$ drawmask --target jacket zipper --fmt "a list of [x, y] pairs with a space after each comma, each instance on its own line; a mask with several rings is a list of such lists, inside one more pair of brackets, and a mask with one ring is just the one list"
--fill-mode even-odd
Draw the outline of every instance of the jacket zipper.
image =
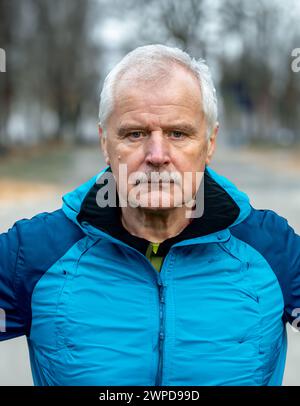
[[159, 297], [159, 353], [158, 368], [156, 382], [156, 386], [161, 386], [162, 382], [163, 357], [163, 351], [165, 335], [164, 326], [164, 305], [165, 301], [164, 294], [165, 294], [164, 289], [165, 291], [163, 284], [161, 280], [160, 274], [158, 274]]
[[[161, 277], [162, 267], [159, 273], [150, 263], [151, 267], [155, 273], [157, 277], [157, 281], [159, 289], [159, 354], [158, 367], [156, 379], [156, 386], [161, 386], [162, 382], [163, 360], [163, 351], [165, 336], [164, 316], [165, 308], [164, 303], [165, 305], [165, 287], [163, 284]], [[118, 245], [122, 245], [132, 250], [138, 254], [144, 261], [149, 262], [143, 254], [142, 254], [136, 249], [124, 243], [117, 240]], [[114, 242], [115, 238], [109, 238], [108, 239], [106, 235], [105, 238]], [[164, 262], [167, 263], [166, 259], [170, 254], [169, 252], [166, 257]]]

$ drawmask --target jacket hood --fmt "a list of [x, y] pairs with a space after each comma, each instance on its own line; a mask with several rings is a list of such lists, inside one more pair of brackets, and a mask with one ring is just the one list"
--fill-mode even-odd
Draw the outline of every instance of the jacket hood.
[[[189, 230], [189, 238], [210, 234], [218, 231], [225, 230], [238, 224], [248, 217], [251, 207], [248, 196], [237, 188], [234, 184], [225, 177], [220, 175], [215, 171], [207, 166], [204, 173], [204, 214], [199, 218], [194, 219]], [[96, 199], [96, 195], [101, 186], [98, 180], [106, 171], [112, 171], [108, 165], [91, 179], [74, 190], [68, 193], [63, 196], [63, 210], [66, 216], [78, 226], [87, 234], [93, 230], [92, 233], [99, 229], [109, 234], [113, 234], [113, 230], [119, 219], [119, 208], [100, 208], [97, 204]]]

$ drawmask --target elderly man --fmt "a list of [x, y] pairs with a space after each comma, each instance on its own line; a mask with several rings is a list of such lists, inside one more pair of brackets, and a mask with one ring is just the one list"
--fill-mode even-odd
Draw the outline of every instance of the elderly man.
[[297, 309], [300, 305], [300, 239], [284, 218], [269, 210], [257, 210], [250, 205], [248, 197], [229, 181], [212, 170], [209, 165], [215, 149], [218, 129], [216, 97], [209, 70], [203, 61], [197, 61], [181, 50], [160, 45], [139, 47], [127, 55], [107, 76], [101, 96], [99, 133], [107, 167], [85, 184], [63, 197], [63, 208], [54, 212], [40, 214], [29, 220], [18, 221], [6, 234], [0, 236], [0, 306], [5, 316], [5, 327], [0, 334], [2, 340], [22, 335], [27, 335], [34, 382], [38, 385], [280, 385], [282, 380], [286, 351], [285, 322], [297, 321]]

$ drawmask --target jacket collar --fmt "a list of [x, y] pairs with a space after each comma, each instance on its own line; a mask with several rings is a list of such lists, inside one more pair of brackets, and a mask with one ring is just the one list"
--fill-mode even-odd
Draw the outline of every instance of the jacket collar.
[[[163, 247], [168, 247], [186, 240], [198, 240], [198, 238], [225, 230], [242, 221], [248, 216], [251, 209], [248, 197], [229, 181], [226, 178], [219, 175], [207, 166], [204, 173], [204, 212], [202, 216], [193, 220], [178, 236], [169, 239], [165, 241]], [[97, 193], [103, 185], [96, 181], [107, 171], [110, 171], [110, 167], [106, 167], [103, 171], [86, 183], [63, 197], [63, 209], [66, 215], [86, 232], [92, 228], [86, 228], [87, 223], [88, 225], [115, 239], [120, 240], [128, 244], [136, 247], [141, 251], [147, 248], [148, 241], [143, 239], [132, 236], [122, 225], [120, 218], [120, 207], [107, 207], [101, 208], [97, 205], [96, 198]]]

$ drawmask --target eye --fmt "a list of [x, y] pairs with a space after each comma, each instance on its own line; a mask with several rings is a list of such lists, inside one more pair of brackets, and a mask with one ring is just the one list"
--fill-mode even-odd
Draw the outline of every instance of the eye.
[[176, 139], [179, 139], [184, 138], [185, 134], [183, 132], [179, 131], [175, 131], [177, 130], [171, 132], [171, 136]]
[[129, 132], [128, 137], [130, 137], [132, 139], [138, 139], [142, 138], [143, 134], [144, 135], [142, 131], [134, 131], [130, 133]]

